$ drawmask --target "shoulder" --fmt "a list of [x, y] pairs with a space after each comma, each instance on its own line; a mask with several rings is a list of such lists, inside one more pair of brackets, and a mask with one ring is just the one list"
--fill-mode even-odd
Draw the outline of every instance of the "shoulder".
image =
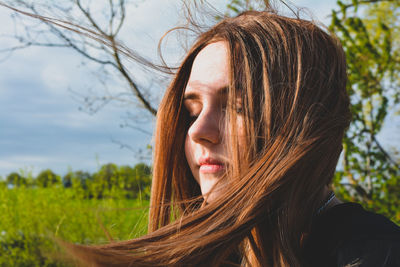
[[305, 243], [304, 248], [305, 256], [308, 262], [313, 266], [321, 266], [316, 264], [325, 264], [323, 266], [400, 266], [400, 227], [395, 224], [385, 217], [365, 210], [359, 204], [351, 203], [343, 203], [332, 208], [314, 220], [311, 231]]

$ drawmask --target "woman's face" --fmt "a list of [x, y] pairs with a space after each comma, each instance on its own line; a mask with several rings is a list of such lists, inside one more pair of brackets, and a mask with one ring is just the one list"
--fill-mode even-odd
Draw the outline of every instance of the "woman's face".
[[[224, 146], [228, 136], [227, 130], [224, 128], [225, 112], [228, 94], [227, 90], [229, 83], [229, 65], [227, 48], [225, 42], [217, 42], [208, 45], [203, 49], [199, 53], [194, 60], [189, 80], [185, 91], [184, 100], [184, 104], [192, 119], [192, 123], [187, 133], [185, 144], [185, 153], [188, 164], [194, 177], [199, 184], [203, 195], [210, 201], [218, 194], [218, 188], [213, 188], [214, 184], [221, 179], [227, 167], [229, 157]], [[243, 132], [242, 121], [242, 116], [237, 116], [237, 129], [239, 134]], [[219, 185], [222, 185], [225, 181], [221, 181]], [[212, 189], [212, 193], [206, 195]]]

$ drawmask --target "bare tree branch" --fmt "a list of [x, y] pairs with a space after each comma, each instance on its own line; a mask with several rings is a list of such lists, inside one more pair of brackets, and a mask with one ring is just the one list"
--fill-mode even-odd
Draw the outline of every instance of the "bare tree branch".
[[[86, 28], [80, 25], [86, 25], [83, 21], [79, 24], [71, 21], [47, 17], [40, 15], [35, 6], [35, 3], [29, 4], [24, 1], [17, 1], [18, 4], [30, 10], [29, 13], [1, 2], [0, 5], [8, 8], [20, 14], [41, 20], [49, 29], [49, 32], [61, 40], [63, 44], [53, 44], [49, 42], [32, 41], [31, 33], [34, 32], [45, 37], [46, 31], [31, 31], [28, 27], [25, 31], [27, 38], [16, 36], [14, 37], [22, 44], [11, 48], [0, 50], [0, 52], [8, 52], [32, 46], [63, 47], [70, 47], [85, 58], [102, 66], [108, 65], [112, 67], [126, 80], [131, 92], [139, 101], [145, 109], [149, 111], [152, 115], [156, 115], [157, 111], [152, 105], [146, 95], [146, 89], [138, 86], [134, 81], [134, 77], [128, 72], [121, 59], [121, 55], [140, 63], [145, 66], [160, 70], [162, 69], [147, 60], [137, 53], [117, 42], [116, 37], [123, 25], [126, 15], [126, 4], [124, 0], [119, 0], [117, 4], [112, 0], [108, 0], [108, 24], [104, 30], [96, 21], [89, 8], [83, 6], [81, 0], [75, 0], [72, 2], [83, 16], [90, 28]], [[64, 7], [55, 7], [65, 13], [69, 13], [69, 9]], [[67, 33], [77, 33], [81, 40], [72, 37]], [[104, 54], [105, 58], [92, 52], [96, 50]], [[94, 41], [89, 43], [88, 39]], [[52, 7], [56, 6], [52, 4]]]
[[372, 137], [372, 139], [377, 146], [378, 148], [384, 155], [387, 159], [395, 168], [399, 170], [400, 168], [398, 164], [389, 154], [382, 146], [378, 140], [376, 139], [375, 135], [371, 135]]
[[129, 75], [121, 62], [121, 60], [117, 49], [115, 46], [114, 52], [115, 50], [114, 56], [119, 70], [128, 82], [133, 92], [145, 107], [148, 111], [149, 110], [155, 117], [158, 111], [154, 108], [152, 106], [145, 98], [142, 93], [138, 88], [136, 84]]
[[82, 7], [80, 0], [75, 0], [76, 3], [78, 7], [81, 11], [86, 17], [90, 22], [93, 27], [102, 35], [106, 37], [108, 36], [98, 25], [94, 20], [90, 13]]
[[113, 0], [109, 0], [110, 11], [109, 28], [109, 35], [112, 35], [113, 33], [113, 25], [114, 19], [116, 15], [116, 13], [114, 9]]
[[120, 10], [121, 14], [121, 17], [118, 25], [113, 35], [116, 36], [119, 32], [122, 27], [123, 23], [124, 23], [126, 14], [124, 6], [125, 6], [125, 2], [124, 0], [120, 0], [119, 3]]
[[68, 47], [67, 45], [63, 44], [45, 43], [28, 42], [24, 44], [23, 45], [11, 47], [3, 49], [0, 49], [0, 53], [7, 52], [12, 52], [18, 50], [24, 49], [29, 47], [30, 46], [35, 46], [52, 47]]
[[[68, 45], [70, 47], [83, 56], [88, 59], [97, 63], [104, 65], [110, 65], [116, 67], [118, 66], [113, 62], [108, 60], [102, 60], [92, 56], [88, 53], [82, 49], [77, 46], [74, 42], [59, 30], [53, 26], [53, 25], [46, 22], [45, 22], [58, 36], [60, 38], [64, 40]], [[104, 51], [106, 50], [105, 48]]]

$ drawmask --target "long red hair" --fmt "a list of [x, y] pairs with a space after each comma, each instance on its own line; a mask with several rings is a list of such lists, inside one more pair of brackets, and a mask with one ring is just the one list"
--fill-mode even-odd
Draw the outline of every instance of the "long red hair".
[[[284, 17], [268, 11], [259, 12], [250, 11], [233, 18], [225, 19], [199, 36], [184, 60], [167, 90], [158, 111], [155, 138], [154, 168], [150, 208], [149, 233], [141, 238], [99, 246], [86, 246], [66, 245], [69, 251], [83, 262], [99, 266], [218, 266], [223, 265], [274, 266], [303, 266], [302, 242], [310, 228], [311, 222], [322, 201], [325, 187], [330, 184], [342, 147], [342, 138], [350, 120], [349, 101], [346, 91], [346, 71], [344, 53], [337, 39], [311, 22], [297, 18]], [[184, 147], [185, 136], [190, 125], [189, 115], [183, 104], [183, 96], [195, 56], [207, 45], [218, 41], [225, 41], [228, 47], [230, 62], [230, 81], [226, 114], [226, 126], [232, 134], [228, 141], [230, 152], [229, 184], [213, 202], [203, 206], [200, 189], [192, 175], [185, 158]], [[236, 119], [235, 106], [237, 97], [241, 98], [246, 132], [246, 151], [240, 151], [234, 125]]]

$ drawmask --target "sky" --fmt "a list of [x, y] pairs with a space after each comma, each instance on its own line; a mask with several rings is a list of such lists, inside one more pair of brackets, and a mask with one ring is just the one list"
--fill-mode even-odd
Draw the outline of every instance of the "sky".
[[[134, 104], [130, 105], [119, 102], [112, 102], [92, 114], [83, 108], [82, 97], [92, 94], [101, 86], [101, 76], [94, 65], [87, 62], [83, 64], [80, 56], [70, 49], [41, 47], [32, 47], [16, 51], [10, 55], [0, 52], [0, 178], [14, 171], [29, 173], [36, 175], [42, 170], [49, 168], [62, 176], [69, 170], [95, 171], [103, 164], [111, 162], [120, 165], [133, 165], [140, 162], [151, 163], [151, 153], [147, 147], [152, 144], [153, 118]], [[169, 0], [143, 0], [137, 2], [127, 13], [127, 26], [123, 29], [122, 38], [129, 47], [133, 47], [148, 58], [157, 59], [157, 49], [158, 41], [167, 30], [177, 25], [183, 19], [176, 5], [177, 1]], [[329, 25], [328, 16], [332, 8], [336, 7], [335, 0], [304, 0], [293, 1], [296, 5], [307, 7], [317, 19]], [[12, 12], [0, 6], [0, 50], [11, 46], [12, 42], [7, 36], [20, 26], [15, 27], [10, 17]], [[156, 104], [161, 97], [165, 83], [148, 79], [150, 74], [135, 66], [133, 70], [138, 83], [152, 89]], [[114, 75], [105, 79], [106, 88], [114, 93], [122, 92], [124, 87], [119, 78]], [[174, 41], [169, 41], [170, 50], [166, 50], [163, 55], [172, 62], [178, 62], [182, 55], [173, 49]], [[135, 118], [134, 123], [136, 129], [120, 126], [125, 124], [128, 113]], [[399, 131], [396, 124], [388, 123], [383, 132]], [[224, 1], [211, 1], [218, 7], [224, 7]]]

